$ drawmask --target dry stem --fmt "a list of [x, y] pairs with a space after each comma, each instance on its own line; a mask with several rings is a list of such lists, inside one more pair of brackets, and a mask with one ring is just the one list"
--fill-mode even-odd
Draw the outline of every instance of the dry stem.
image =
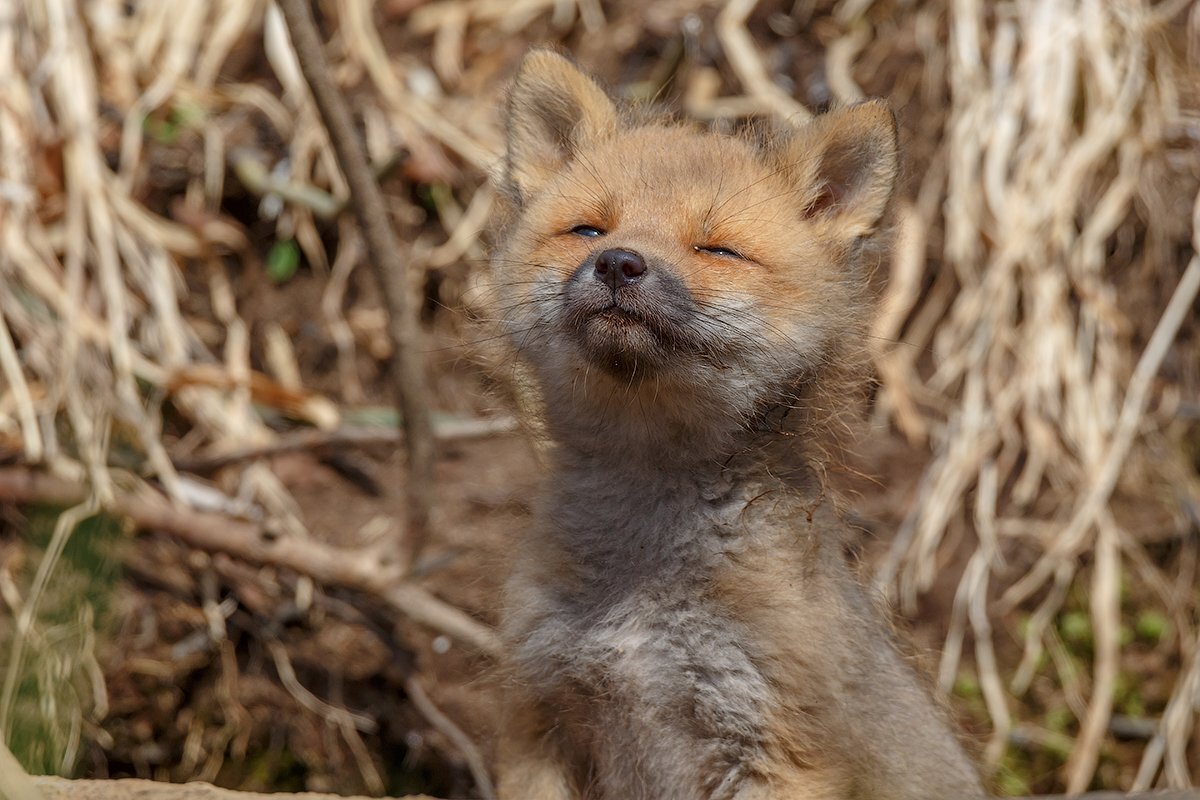
[[495, 800], [495, 790], [489, 775], [486, 764], [479, 750], [471, 739], [447, 716], [433, 703], [416, 676], [409, 676], [405, 683], [405, 688], [410, 700], [431, 726], [449, 739], [458, 749], [465, 760], [483, 800]]
[[341, 169], [350, 188], [350, 196], [379, 286], [382, 290], [388, 314], [388, 330], [393, 346], [391, 373], [393, 396], [402, 416], [409, 473], [405, 488], [408, 561], [412, 564], [426, 542], [433, 500], [433, 470], [434, 448], [426, 383], [420, 358], [420, 330], [409, 300], [407, 269], [364, 148], [339, 90], [330, 74], [307, 0], [276, 0], [286, 20], [298, 62], [327, 129]]

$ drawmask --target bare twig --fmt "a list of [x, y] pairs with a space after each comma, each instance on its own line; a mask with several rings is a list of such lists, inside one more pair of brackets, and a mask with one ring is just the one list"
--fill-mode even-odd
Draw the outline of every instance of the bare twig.
[[[345, 427], [337, 430], [327, 431], [308, 429], [283, 435], [278, 440], [259, 446], [250, 446], [215, 454], [173, 459], [178, 470], [203, 473], [243, 461], [301, 451], [311, 451], [349, 447], [366, 447], [383, 444], [401, 444], [405, 439], [399, 430], [368, 427]], [[434, 422], [433, 434], [440, 441], [459, 441], [508, 434], [518, 430], [518, 422], [509, 416], [483, 419], [443, 420]]]
[[375, 733], [378, 728], [376, 721], [370, 716], [356, 713], [329, 703], [316, 696], [299, 681], [285, 647], [278, 640], [271, 640], [267, 645], [282, 683], [302, 707], [317, 715], [339, 726], [348, 726], [367, 733]]
[[495, 800], [495, 790], [490, 778], [485, 761], [472, 740], [448, 717], [435, 705], [415, 676], [409, 676], [405, 682], [405, 688], [409, 698], [417, 709], [434, 728], [448, 738], [461, 753], [480, 793], [484, 800]]
[[374, 719], [331, 704], [316, 696], [302, 684], [296, 675], [286, 649], [280, 641], [268, 641], [268, 649], [271, 654], [280, 679], [286, 689], [300, 705], [338, 728], [352, 751], [365, 784], [373, 794], [382, 794], [385, 786], [377, 768], [367, 752], [359, 732], [374, 733], [378, 727]]
[[[230, 154], [230, 162], [235, 174], [246, 188], [258, 195], [274, 194], [291, 203], [307, 208], [317, 217], [324, 220], [332, 220], [342, 213], [350, 203], [349, 197], [336, 197], [324, 190], [306, 183], [298, 182], [273, 175], [262, 162], [258, 154], [240, 149]], [[372, 167], [372, 173], [376, 181], [381, 181], [393, 173], [403, 161], [402, 154], [397, 152], [381, 163]]]
[[285, 19], [299, 64], [327, 129], [341, 169], [350, 188], [350, 196], [376, 277], [382, 290], [388, 314], [388, 330], [393, 347], [391, 376], [393, 395], [402, 415], [409, 474], [405, 490], [408, 557], [410, 564], [423, 547], [428, 535], [433, 493], [433, 442], [425, 378], [418, 355], [420, 331], [408, 298], [408, 282], [406, 266], [362, 144], [340, 91], [329, 70], [307, 0], [276, 0]]
[[718, 36], [731, 65], [748, 91], [759, 104], [758, 112], [772, 113], [800, 124], [811, 118], [811, 113], [771, 80], [759, 54], [759, 50], [746, 27], [746, 21], [757, 5], [759, 0], [728, 0], [717, 19], [716, 26]]
[[1080, 732], [1065, 768], [1069, 793], [1080, 793], [1089, 786], [1096, 769], [1104, 736], [1108, 729], [1112, 711], [1114, 691], [1118, 672], [1120, 613], [1120, 561], [1116, 532], [1112, 523], [1101, 525], [1091, 588], [1091, 608], [1095, 642], [1095, 662], [1092, 695], [1087, 714], [1082, 721]]
[[1133, 789], [1149, 789], [1166, 755], [1168, 758], [1168, 785], [1186, 786], [1189, 779], [1179, 741], [1186, 736], [1186, 731], [1195, 715], [1195, 709], [1200, 700], [1200, 645], [1196, 645], [1190, 655], [1190, 664], [1186, 672], [1178, 682], [1160, 722], [1159, 728], [1146, 748], [1133, 784]]

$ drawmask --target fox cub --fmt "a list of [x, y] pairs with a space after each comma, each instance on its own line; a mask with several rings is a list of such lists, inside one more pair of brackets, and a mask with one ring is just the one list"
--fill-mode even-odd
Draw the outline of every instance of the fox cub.
[[898, 161], [894, 120], [884, 104], [866, 103], [829, 113], [801, 128], [760, 139], [720, 135], [617, 106], [596, 83], [556, 53], [535, 50], [522, 63], [508, 102], [506, 155], [498, 180], [507, 205], [493, 261], [496, 317], [540, 397], [551, 446], [549, 469], [533, 525], [519, 541], [503, 620], [510, 661], [498, 766], [502, 800], [895, 799], [962, 800], [983, 795], [972, 767], [940, 714], [890, 642], [888, 627], [865, 596], [844, 556], [845, 526], [823, 492], [819, 459], [810, 443], [859, 363], [870, 304], [861, 256], [891, 194]]

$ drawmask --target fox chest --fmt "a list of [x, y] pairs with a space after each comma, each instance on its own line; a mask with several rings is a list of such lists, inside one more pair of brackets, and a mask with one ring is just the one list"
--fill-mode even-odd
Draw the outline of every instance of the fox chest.
[[[518, 647], [518, 658], [534, 668], [525, 674], [536, 675], [534, 690], [544, 700], [558, 727], [574, 739], [571, 746], [584, 751], [602, 785], [625, 785], [625, 797], [680, 796], [681, 787], [694, 785], [697, 798], [730, 796], [759, 762], [765, 738], [765, 712], [769, 707], [768, 684], [745, 647], [745, 639], [737, 625], [706, 604], [646, 592], [594, 609], [585, 622], [567, 623], [577, 608], [542, 618]], [[668, 780], [673, 788], [666, 795], [656, 795], [651, 787]]]

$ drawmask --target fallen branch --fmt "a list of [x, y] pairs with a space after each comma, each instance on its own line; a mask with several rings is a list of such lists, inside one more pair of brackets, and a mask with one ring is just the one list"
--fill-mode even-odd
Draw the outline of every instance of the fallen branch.
[[453, 744], [457, 747], [463, 757], [479, 791], [484, 800], [495, 800], [496, 794], [485, 762], [479, 750], [471, 739], [447, 716], [435, 705], [415, 676], [409, 676], [405, 682], [405, 688], [410, 700], [430, 725], [444, 735]]
[[394, 399], [401, 413], [409, 473], [405, 488], [409, 564], [413, 562], [427, 540], [433, 494], [433, 442], [425, 378], [418, 355], [420, 331], [409, 302], [407, 268], [400, 256], [400, 249], [359, 135], [326, 63], [308, 0], [278, 0], [277, 5], [284, 16], [299, 65], [327, 130], [340, 167], [346, 179], [351, 200], [367, 249], [369, 262], [381, 288], [388, 315], [388, 333], [394, 348], [390, 373]]
[[[289, 203], [306, 208], [318, 218], [326, 221], [336, 219], [346, 208], [351, 200], [347, 197], [337, 197], [324, 190], [312, 185], [280, 177], [270, 172], [263, 163], [264, 156], [244, 149], [230, 153], [230, 163], [236, 176], [247, 189], [258, 196], [275, 194]], [[403, 155], [397, 152], [382, 162], [372, 167], [372, 173], [376, 181], [386, 180], [403, 162]]]
[[[276, 534], [254, 522], [172, 505], [163, 495], [148, 490], [134, 493], [115, 491], [112, 500], [102, 506], [107, 513], [130, 519], [140, 529], [158, 530], [201, 550], [224, 553], [244, 560], [288, 568], [327, 585], [336, 585], [375, 595], [412, 621], [439, 631], [493, 658], [500, 653], [500, 641], [493, 630], [405, 579], [406, 565], [377, 549], [346, 550], [308, 539]], [[63, 506], [79, 504], [88, 494], [84, 486], [26, 468], [0, 468], [0, 503], [35, 503]]]
[[[346, 447], [363, 447], [385, 444], [401, 444], [404, 440], [402, 432], [392, 428], [364, 427], [345, 427], [330, 431], [308, 429], [280, 436], [278, 440], [259, 446], [253, 446], [207, 455], [173, 459], [176, 468], [181, 471], [201, 473], [208, 472], [237, 462], [301, 451], [310, 451]], [[434, 423], [433, 436], [440, 441], [457, 441], [510, 433], [518, 429], [518, 423], [511, 416], [486, 419], [447, 420]]]

